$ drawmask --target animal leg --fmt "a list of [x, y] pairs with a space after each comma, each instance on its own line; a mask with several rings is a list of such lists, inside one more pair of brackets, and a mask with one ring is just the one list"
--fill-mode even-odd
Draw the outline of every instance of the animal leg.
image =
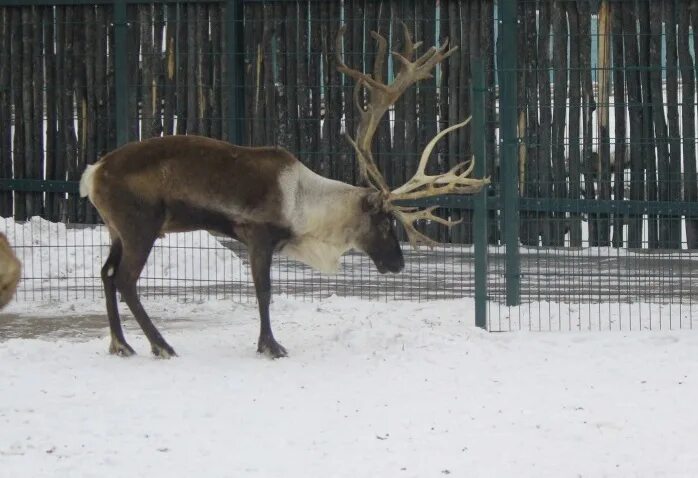
[[270, 271], [274, 246], [274, 242], [267, 237], [259, 237], [249, 241], [252, 245], [250, 249], [250, 262], [258, 303], [260, 318], [260, 334], [258, 342], [258, 353], [263, 353], [268, 355], [273, 358], [278, 358], [287, 356], [287, 350], [277, 342], [274, 337], [271, 329], [269, 311], [269, 307], [271, 296], [271, 284]]
[[115, 281], [118, 289], [150, 343], [152, 352], [156, 356], [163, 358], [169, 358], [177, 355], [172, 347], [166, 342], [152, 322], [142, 305], [137, 293], [137, 281], [147, 260], [148, 256], [157, 236], [157, 232], [147, 237], [141, 234], [138, 241], [130, 241], [122, 237], [123, 243], [123, 254], [120, 266], [117, 270]]
[[101, 276], [105, 293], [107, 313], [108, 317], [111, 335], [111, 341], [109, 349], [109, 353], [123, 356], [131, 356], [135, 353], [131, 346], [126, 343], [124, 336], [117, 306], [116, 287], [114, 278], [122, 257], [122, 244], [120, 238], [116, 237], [113, 240], [109, 255], [101, 271]]

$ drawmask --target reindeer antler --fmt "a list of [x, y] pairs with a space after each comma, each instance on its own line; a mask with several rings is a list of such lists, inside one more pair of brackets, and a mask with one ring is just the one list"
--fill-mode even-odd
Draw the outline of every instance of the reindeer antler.
[[[346, 30], [346, 24], [340, 28], [336, 40], [337, 70], [356, 80], [354, 91], [354, 103], [360, 115], [355, 141], [347, 132], [346, 137], [355, 150], [362, 178], [385, 195], [386, 206], [404, 226], [411, 244], [415, 246], [422, 243], [432, 246], [437, 243], [415, 230], [413, 223], [418, 220], [431, 220], [450, 227], [458, 223], [443, 219], [433, 214], [437, 206], [422, 210], [397, 206], [392, 201], [429, 197], [445, 194], [464, 194], [476, 192], [490, 182], [488, 178], [478, 180], [469, 177], [475, 161], [461, 163], [446, 173], [432, 176], [425, 173], [428, 161], [435, 144], [445, 135], [468, 124], [469, 118], [440, 132], [428, 143], [421, 156], [417, 172], [407, 183], [391, 191], [372, 157], [371, 148], [373, 137], [382, 117], [407, 89], [419, 80], [431, 78], [433, 68], [456, 51], [458, 47], [448, 48], [448, 39], [439, 48], [433, 47], [414, 60], [415, 51], [423, 42], [414, 43], [407, 26], [402, 22], [404, 41], [402, 53], [391, 52], [400, 67], [393, 81], [388, 84], [383, 82], [382, 71], [387, 49], [387, 40], [374, 30], [369, 33], [378, 42], [373, 74], [368, 74], [348, 67], [343, 61], [341, 40]], [[368, 103], [362, 107], [361, 89], [368, 91]]]

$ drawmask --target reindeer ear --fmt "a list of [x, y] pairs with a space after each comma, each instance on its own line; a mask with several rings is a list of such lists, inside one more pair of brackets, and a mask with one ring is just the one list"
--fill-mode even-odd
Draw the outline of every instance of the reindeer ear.
[[377, 213], [383, 209], [384, 200], [383, 195], [378, 191], [374, 191], [376, 192], [371, 192], [363, 196], [361, 203], [362, 211], [372, 214]]

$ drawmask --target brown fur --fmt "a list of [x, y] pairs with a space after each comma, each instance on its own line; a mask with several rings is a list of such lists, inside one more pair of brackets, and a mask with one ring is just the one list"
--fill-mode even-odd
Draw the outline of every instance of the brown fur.
[[160, 233], [196, 230], [211, 222], [216, 223], [226, 233], [232, 232], [224, 223], [235, 224], [240, 228], [247, 223], [280, 223], [281, 197], [276, 180], [281, 169], [298, 160], [282, 148], [249, 148], [234, 146], [225, 142], [199, 136], [172, 136], [128, 144], [108, 154], [101, 160], [102, 164], [95, 174], [94, 187], [98, 192], [92, 200], [108, 226], [119, 229], [119, 223], [129, 221], [134, 209], [121, 207], [125, 194], [133, 197], [133, 201], [162, 210], [164, 220]]

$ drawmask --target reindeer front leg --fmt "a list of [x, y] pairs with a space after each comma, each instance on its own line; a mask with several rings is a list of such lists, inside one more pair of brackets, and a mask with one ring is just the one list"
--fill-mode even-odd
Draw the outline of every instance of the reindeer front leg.
[[280, 239], [273, 231], [260, 225], [259, 229], [250, 234], [249, 241], [250, 262], [258, 303], [260, 318], [260, 334], [258, 342], [258, 353], [268, 354], [272, 358], [278, 358], [287, 356], [287, 350], [277, 342], [273, 336], [270, 323], [269, 308], [271, 296], [271, 283], [270, 272], [273, 252]]

